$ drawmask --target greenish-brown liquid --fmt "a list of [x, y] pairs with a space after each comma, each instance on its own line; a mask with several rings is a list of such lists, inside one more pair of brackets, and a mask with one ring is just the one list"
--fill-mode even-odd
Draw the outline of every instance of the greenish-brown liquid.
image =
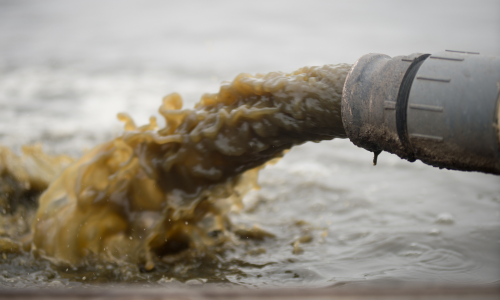
[[[25, 148], [25, 156], [19, 157], [1, 148], [0, 172], [1, 204], [4, 210], [0, 241], [1, 259], [10, 261], [36, 273], [45, 268], [53, 276], [94, 282], [137, 281], [165, 278], [173, 278], [184, 281], [199, 277], [214, 282], [224, 282], [228, 274], [237, 274], [244, 261], [224, 259], [224, 254], [242, 240], [248, 244], [247, 250], [255, 255], [266, 251], [258, 246], [260, 241], [273, 236], [257, 227], [245, 228], [231, 222], [228, 213], [242, 208], [241, 198], [250, 190], [258, 187], [256, 183], [258, 171], [265, 163], [281, 157], [288, 148], [309, 141], [318, 141], [345, 136], [340, 113], [341, 93], [350, 65], [328, 65], [321, 67], [306, 67], [289, 74], [275, 72], [264, 75], [241, 74], [231, 82], [223, 83], [218, 93], [204, 95], [194, 109], [182, 109], [182, 99], [177, 93], [165, 97], [159, 111], [165, 119], [165, 126], [160, 129], [153, 117], [147, 125], [137, 127], [127, 114], [120, 114], [119, 119], [125, 122], [125, 132], [120, 136], [89, 151], [76, 161], [66, 157], [49, 157], [36, 148]], [[293, 251], [300, 252], [300, 243], [310, 241], [306, 234], [293, 245]]]

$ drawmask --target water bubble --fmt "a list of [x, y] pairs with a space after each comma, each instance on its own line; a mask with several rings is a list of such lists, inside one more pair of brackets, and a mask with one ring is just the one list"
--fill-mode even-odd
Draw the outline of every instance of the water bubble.
[[436, 236], [440, 234], [442, 232], [436, 228], [432, 228], [429, 232], [429, 235]]
[[55, 280], [51, 282], [48, 285], [48, 286], [53, 287], [61, 287], [65, 286], [61, 281]]
[[452, 215], [449, 213], [440, 213], [437, 217], [435, 223], [442, 224], [450, 225], [454, 223], [454, 219]]
[[184, 283], [190, 286], [202, 285], [202, 284], [208, 280], [205, 279], [192, 279], [187, 281]]

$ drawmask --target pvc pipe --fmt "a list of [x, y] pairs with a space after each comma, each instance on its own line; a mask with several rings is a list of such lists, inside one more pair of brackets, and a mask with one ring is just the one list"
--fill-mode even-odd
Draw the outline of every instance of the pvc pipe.
[[483, 56], [476, 52], [446, 51], [430, 55], [417, 53], [406, 56], [391, 57], [381, 54], [367, 54], [360, 58], [353, 66], [345, 82], [342, 101], [342, 121], [348, 137], [356, 145], [375, 153], [374, 164], [378, 154], [382, 151], [393, 153], [412, 162], [419, 159], [425, 163], [436, 167], [457, 170], [500, 174], [500, 127], [498, 121], [500, 117], [500, 57]]

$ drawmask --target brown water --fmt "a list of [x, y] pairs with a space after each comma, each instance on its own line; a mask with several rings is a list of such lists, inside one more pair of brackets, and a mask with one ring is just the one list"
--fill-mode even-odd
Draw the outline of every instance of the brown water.
[[[47, 279], [65, 277], [68, 271], [76, 281], [131, 281], [167, 278], [184, 281], [201, 278], [215, 282], [226, 282], [226, 276], [242, 273], [241, 267], [251, 265], [248, 261], [225, 258], [227, 252], [243, 241], [252, 240], [245, 248], [249, 255], [258, 255], [267, 252], [257, 243], [275, 236], [255, 226], [251, 227], [233, 224], [227, 213], [243, 209], [242, 198], [251, 188], [257, 188], [257, 173], [265, 163], [282, 156], [287, 149], [305, 142], [345, 137], [340, 114], [341, 92], [350, 64], [303, 68], [289, 74], [274, 72], [264, 75], [241, 74], [232, 81], [223, 83], [218, 93], [204, 95], [194, 109], [182, 109], [182, 98], [177, 94], [166, 95], [159, 110], [167, 126], [159, 128], [153, 116], [149, 124], [138, 127], [127, 114], [119, 114], [119, 119], [125, 122], [125, 131], [122, 135], [87, 152], [76, 163], [66, 156], [52, 157], [43, 154], [39, 148], [25, 148], [24, 157], [18, 157], [2, 147], [1, 171], [3, 188], [13, 189], [4, 200], [4, 207], [10, 211], [3, 220], [4, 233], [0, 246], [5, 258], [20, 263], [27, 274], [40, 272], [40, 268], [50, 269]], [[313, 240], [307, 230], [293, 242], [293, 254], [304, 252], [300, 246]], [[37, 195], [48, 186], [39, 199], [38, 211], [33, 215]], [[295, 226], [307, 227], [307, 223], [299, 222]], [[31, 230], [28, 225], [32, 219]]]

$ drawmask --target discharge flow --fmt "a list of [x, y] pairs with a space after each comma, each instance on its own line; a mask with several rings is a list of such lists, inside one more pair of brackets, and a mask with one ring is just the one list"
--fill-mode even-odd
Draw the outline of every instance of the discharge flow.
[[[281, 157], [288, 148], [306, 142], [346, 137], [340, 114], [341, 93], [350, 65], [343, 64], [302, 68], [289, 74], [274, 72], [264, 75], [239, 74], [232, 82], [224, 82], [217, 94], [205, 94], [193, 109], [183, 109], [182, 97], [175, 93], [165, 97], [158, 111], [165, 119], [165, 126], [161, 129], [153, 116], [149, 124], [138, 127], [127, 114], [119, 114], [119, 119], [125, 122], [125, 130], [122, 135], [89, 151], [55, 178], [39, 199], [39, 206], [29, 235], [23, 239], [25, 249], [31, 249], [33, 253], [59, 264], [74, 266], [85, 265], [92, 261], [124, 261], [142, 265], [149, 271], [159, 262], [172, 260], [180, 253], [189, 251], [203, 254], [223, 246], [235, 238], [237, 231], [227, 216], [229, 210], [241, 208], [241, 200], [247, 191], [255, 187], [258, 170], [268, 161]], [[254, 228], [254, 236], [267, 234]]]

